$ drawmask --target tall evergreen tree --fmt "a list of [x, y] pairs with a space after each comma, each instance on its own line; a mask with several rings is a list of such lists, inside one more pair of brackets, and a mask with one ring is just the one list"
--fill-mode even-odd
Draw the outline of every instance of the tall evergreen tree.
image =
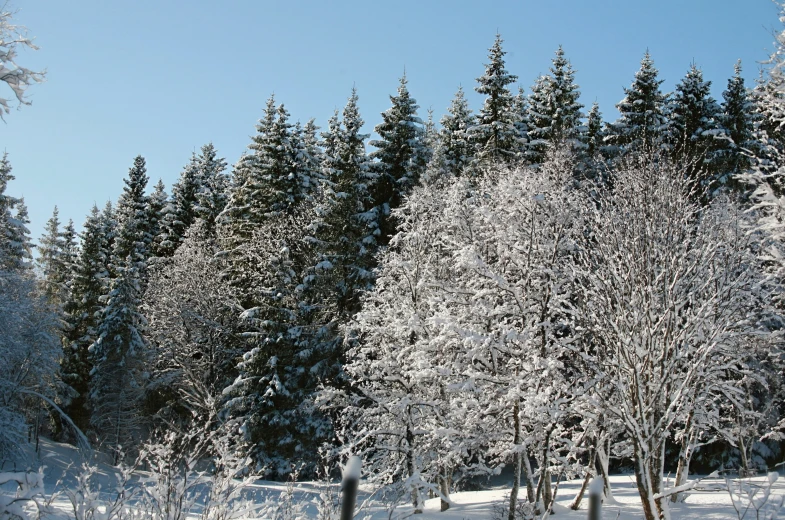
[[159, 179], [148, 199], [147, 216], [150, 239], [149, 256], [156, 257], [164, 256], [163, 243], [166, 234], [165, 230], [167, 217], [170, 213], [170, 208], [167, 195], [163, 181]]
[[459, 88], [441, 121], [441, 129], [438, 134], [438, 141], [434, 154], [432, 172], [429, 177], [439, 177], [445, 174], [452, 176], [460, 176], [474, 158], [474, 147], [469, 134], [470, 130], [474, 125], [475, 119], [465, 97], [463, 89]]
[[137, 156], [124, 181], [123, 192], [118, 200], [115, 211], [115, 216], [117, 220], [117, 234], [115, 239], [113, 255], [116, 266], [134, 265], [139, 276], [143, 278], [146, 262], [150, 254], [150, 247], [152, 239], [149, 214], [149, 198], [145, 193], [148, 181], [145, 159], [141, 156]]
[[513, 110], [514, 100], [508, 86], [517, 80], [517, 76], [509, 74], [505, 68], [504, 56], [506, 52], [502, 49], [502, 37], [497, 33], [495, 41], [489, 52], [489, 62], [486, 66], [485, 74], [477, 79], [478, 85], [474, 90], [486, 96], [483, 106], [478, 113], [475, 126], [471, 128], [471, 134], [475, 147], [476, 159], [481, 162], [502, 162], [511, 163], [515, 160], [521, 146], [516, 126], [516, 116]]
[[369, 155], [377, 161], [374, 165], [377, 172], [377, 178], [373, 193], [375, 205], [379, 208], [380, 224], [380, 242], [385, 245], [397, 229], [391, 214], [391, 210], [400, 206], [403, 199], [419, 181], [420, 174], [424, 168], [422, 152], [424, 131], [422, 121], [417, 115], [418, 106], [415, 99], [410, 96], [407, 85], [407, 79], [405, 75], [401, 77], [396, 96], [389, 96], [393, 106], [382, 114], [383, 122], [374, 129], [380, 138], [369, 143], [377, 149]]
[[7, 153], [4, 153], [0, 163], [0, 270], [16, 270], [28, 268], [32, 259], [29, 232], [27, 228], [27, 212], [22, 199], [16, 198], [6, 194], [8, 183], [15, 178], [11, 173], [12, 169]]
[[582, 111], [583, 105], [578, 102], [580, 93], [574, 79], [574, 71], [569, 61], [565, 58], [563, 49], [560, 45], [556, 52], [549, 75], [539, 78], [532, 89], [532, 93], [529, 99], [528, 130], [529, 141], [526, 154], [528, 161], [537, 165], [544, 161], [549, 147], [562, 143], [573, 148], [583, 148], [580, 140]]
[[669, 117], [669, 146], [674, 157], [685, 161], [687, 165], [685, 175], [690, 179], [707, 185], [716, 182], [717, 164], [716, 154], [724, 134], [721, 124], [721, 109], [710, 94], [711, 82], [704, 80], [702, 71], [693, 63], [685, 77], [678, 83], [667, 110]]
[[183, 169], [178, 180], [172, 187], [171, 199], [163, 220], [161, 228], [160, 247], [159, 256], [171, 256], [183, 240], [187, 230], [195, 220], [197, 199], [202, 182], [199, 169], [199, 159], [194, 152], [189, 162]]
[[63, 339], [63, 354], [60, 370], [61, 379], [71, 388], [60, 398], [65, 404], [65, 411], [82, 431], [86, 431], [90, 426], [89, 403], [88, 398], [92, 365], [88, 349], [98, 338], [99, 319], [104, 307], [102, 299], [108, 292], [109, 277], [108, 262], [111, 253], [104, 218], [98, 208], [94, 206], [84, 225], [84, 229], [81, 235], [81, 247], [75, 262], [68, 300], [64, 306], [66, 327]]
[[216, 233], [216, 224], [218, 217], [226, 207], [229, 187], [229, 178], [225, 172], [227, 165], [225, 159], [217, 157], [217, 151], [211, 142], [202, 147], [198, 159], [201, 181], [201, 186], [196, 195], [197, 201], [195, 211], [198, 218], [204, 221], [206, 228], [206, 232], [212, 235]]
[[660, 89], [663, 80], [658, 79], [658, 72], [647, 50], [641, 62], [641, 66], [631, 86], [624, 89], [625, 97], [616, 105], [621, 117], [611, 126], [611, 134], [609, 138], [617, 153], [644, 147], [651, 148], [660, 148], [663, 144], [668, 125], [665, 113], [667, 97]]
[[721, 120], [726, 133], [719, 159], [722, 171], [718, 181], [720, 185], [727, 185], [736, 189], [741, 188], [735, 176], [747, 171], [752, 165], [752, 158], [757, 152], [758, 143], [755, 137], [755, 129], [756, 119], [755, 106], [741, 74], [742, 69], [740, 60], [734, 67], [734, 74], [728, 81], [727, 88], [723, 93], [723, 98]]
[[51, 218], [47, 221], [44, 232], [38, 244], [39, 256], [36, 261], [41, 272], [42, 279], [41, 284], [43, 293], [49, 302], [56, 307], [61, 305], [64, 300], [68, 275], [64, 257], [64, 243], [60, 226], [59, 211], [56, 205]]

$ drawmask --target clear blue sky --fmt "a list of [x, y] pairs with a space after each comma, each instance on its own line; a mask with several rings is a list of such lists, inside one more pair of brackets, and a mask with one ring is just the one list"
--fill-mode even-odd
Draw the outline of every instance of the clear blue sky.
[[33, 105], [11, 113], [0, 126], [0, 147], [8, 151], [17, 179], [9, 185], [9, 194], [25, 197], [32, 219], [31, 231], [36, 242], [56, 203], [63, 221], [72, 217], [79, 228], [92, 205], [116, 200], [133, 157], [141, 153], [147, 160], [151, 184], [162, 178], [169, 189], [193, 151], [211, 140], [231, 165], [247, 146], [270, 93], [287, 106], [296, 121], [315, 117], [322, 127], [335, 108], [342, 108], [353, 84], [357, 87], [368, 134], [379, 121], [405, 67], [411, 92], [421, 105], [421, 116], [429, 106], [440, 119], [459, 85], [465, 86], [474, 111], [482, 100], [473, 90], [497, 30], [504, 37], [508, 68], [528, 90], [538, 75], [547, 72], [554, 51], [561, 44], [576, 70], [584, 106], [598, 100], [606, 119], [616, 119], [615, 105], [623, 96], [622, 88], [630, 84], [644, 51], [649, 48], [669, 92], [694, 60], [713, 83], [713, 94], [719, 99], [737, 59], [741, 59], [749, 86], [758, 75], [759, 64], [772, 49], [772, 31], [779, 28], [776, 5], [769, 0], [522, 0], [480, 2], [475, 0], [322, 1], [83, 0], [11, 0], [19, 23], [26, 25], [42, 50], [22, 53], [22, 65], [48, 69], [47, 81], [29, 90]]

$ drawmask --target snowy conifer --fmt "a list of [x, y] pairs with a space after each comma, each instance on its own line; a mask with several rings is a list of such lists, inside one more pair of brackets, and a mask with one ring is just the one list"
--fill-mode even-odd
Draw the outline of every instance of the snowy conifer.
[[659, 90], [663, 80], [658, 79], [658, 71], [655, 67], [648, 50], [644, 55], [639, 69], [631, 86], [624, 89], [625, 97], [616, 105], [621, 117], [611, 125], [611, 131], [608, 137], [617, 154], [642, 147], [651, 148], [657, 148], [662, 147], [668, 125], [667, 117], [665, 113], [667, 97]]
[[380, 243], [386, 244], [397, 229], [395, 223], [391, 216], [391, 210], [400, 206], [403, 199], [419, 181], [420, 174], [424, 168], [422, 151], [424, 130], [422, 121], [417, 115], [418, 106], [415, 99], [410, 96], [407, 85], [407, 79], [405, 75], [401, 79], [396, 95], [390, 97], [393, 106], [381, 114], [383, 122], [374, 129], [381, 138], [368, 143], [377, 149], [369, 155], [377, 162], [373, 165], [377, 173], [377, 178], [373, 190], [374, 204], [379, 208], [380, 226]]
[[527, 145], [526, 158], [531, 164], [539, 164], [544, 160], [548, 148], [564, 143], [568, 146], [578, 149], [583, 147], [580, 140], [582, 111], [583, 106], [578, 101], [580, 93], [574, 81], [574, 72], [570, 63], [564, 56], [564, 52], [561, 45], [557, 50], [551, 66], [549, 75], [539, 78], [533, 87], [529, 102], [527, 122], [529, 141]]
[[754, 134], [757, 116], [752, 98], [745, 85], [744, 79], [741, 75], [741, 63], [737, 62], [734, 67], [734, 74], [728, 81], [727, 88], [723, 93], [721, 123], [726, 133], [726, 139], [722, 141], [718, 159], [720, 164], [721, 172], [718, 181], [720, 185], [739, 187], [739, 181], [734, 177], [745, 172], [752, 166], [752, 158], [757, 152], [758, 144]]
[[478, 85], [474, 90], [486, 96], [483, 106], [477, 114], [476, 123], [469, 131], [475, 147], [476, 159], [481, 162], [514, 162], [521, 146], [516, 126], [516, 116], [513, 110], [514, 100], [508, 86], [517, 80], [517, 76], [509, 74], [505, 68], [504, 56], [506, 52], [502, 49], [502, 37], [497, 33], [495, 41], [489, 52], [489, 60], [484, 75], [477, 79]]
[[14, 270], [30, 268], [32, 259], [29, 235], [27, 213], [23, 200], [6, 194], [8, 183], [15, 178], [11, 173], [12, 168], [6, 152], [0, 160], [0, 270]]
[[456, 177], [462, 174], [474, 158], [474, 146], [470, 139], [469, 132], [475, 121], [464, 94], [463, 89], [459, 87], [445, 115], [441, 119], [441, 129], [438, 134], [438, 141], [434, 154], [433, 164], [429, 173], [429, 180], [435, 179], [445, 175]]

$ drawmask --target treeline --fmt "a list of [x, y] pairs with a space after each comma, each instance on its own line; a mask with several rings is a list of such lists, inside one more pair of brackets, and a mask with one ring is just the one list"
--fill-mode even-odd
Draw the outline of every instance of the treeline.
[[[149, 194], [145, 160], [135, 158], [117, 203], [91, 209], [80, 236], [54, 213], [38, 246], [35, 275], [23, 202], [4, 193], [12, 172], [7, 157], [0, 168], [0, 226], [3, 306], [23, 298], [30, 310], [7, 326], [1, 349], [11, 370], [2, 379], [2, 409], [10, 426], [1, 447], [9, 451], [23, 440], [32, 409], [18, 388], [29, 387], [54, 398], [82, 431], [118, 457], [160, 430], [226, 431], [259, 468], [275, 476], [314, 473], [324, 445], [335, 450], [363, 450], [380, 482], [408, 482], [416, 507], [430, 484], [447, 496], [451, 481], [512, 463], [526, 477], [528, 501], [540, 512], [552, 504], [551, 475], [588, 475], [597, 461], [607, 473], [609, 458], [634, 461], [652, 516], [666, 451], [685, 473], [698, 446], [722, 444], [709, 465], [739, 460], [745, 468], [780, 456], [776, 442], [762, 443], [781, 417], [781, 373], [769, 367], [778, 344], [769, 340], [779, 327], [776, 257], [758, 260], [774, 243], [766, 230], [750, 233], [742, 209], [779, 194], [777, 171], [785, 140], [781, 127], [782, 90], [776, 74], [748, 89], [738, 64], [719, 103], [695, 64], [669, 95], [648, 52], [618, 106], [619, 120], [605, 123], [596, 102], [586, 112], [570, 62], [559, 47], [548, 74], [537, 78], [529, 92], [510, 90], [518, 78], [506, 71], [501, 37], [497, 36], [476, 89], [486, 100], [475, 114], [459, 88], [438, 128], [430, 116], [425, 122], [403, 76], [372, 142], [363, 132], [356, 90], [321, 130], [313, 121], [292, 123], [286, 109], [271, 96], [248, 149], [230, 171], [210, 143], [193, 156], [168, 194], [160, 181]], [[53, 433], [69, 439], [69, 428], [53, 414]], [[46, 356], [22, 356], [17, 344], [46, 350]], [[9, 281], [38, 286], [15, 297]], [[33, 347], [30, 333], [47, 336]], [[768, 216], [761, 206], [749, 215]]]

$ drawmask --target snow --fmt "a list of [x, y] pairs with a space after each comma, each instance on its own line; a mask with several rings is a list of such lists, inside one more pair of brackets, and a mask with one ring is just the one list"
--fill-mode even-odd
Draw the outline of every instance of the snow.
[[[711, 476], [703, 478], [699, 485], [687, 491], [685, 501], [670, 504], [673, 520], [712, 520], [739, 518], [727, 489], [729, 484], [736, 492], [733, 498], [742, 513], [749, 502], [747, 492], [755, 492], [756, 502], [766, 496], [768, 505], [780, 510], [785, 494], [785, 479], [778, 479], [777, 473], [751, 478], [727, 480]], [[267, 518], [271, 508], [290, 498], [294, 503], [293, 514], [300, 514], [299, 518], [317, 518], [318, 500], [329, 490], [337, 496], [339, 483], [305, 482], [290, 483], [259, 480], [248, 485], [246, 497], [252, 497], [253, 503], [247, 505], [259, 513], [242, 518]], [[67, 489], [73, 489], [76, 484], [83, 453], [73, 447], [43, 439], [40, 461], [45, 467], [42, 472], [45, 499], [50, 499], [56, 490], [60, 492], [51, 502], [52, 513], [48, 518], [59, 519], [73, 518], [73, 510]], [[498, 516], [498, 510], [509, 497], [509, 483], [498, 479], [486, 490], [456, 492], [451, 495], [451, 506], [448, 511], [440, 512], [440, 498], [425, 500], [423, 514], [415, 516], [419, 520], [447, 520], [486, 519]], [[634, 475], [612, 475], [610, 479], [614, 498], [603, 504], [603, 517], [624, 520], [638, 519], [643, 517]], [[405, 497], [400, 504], [391, 505], [375, 500], [376, 495], [367, 483], [361, 482], [356, 518], [372, 520], [408, 518], [412, 513], [412, 508]], [[587, 513], [588, 499], [583, 500], [580, 511], [570, 510], [569, 506], [580, 488], [582, 479], [561, 482], [554, 510], [556, 518], [567, 520], [585, 520]], [[92, 499], [102, 502], [109, 499], [121, 476], [118, 470], [106, 463], [106, 459], [92, 462], [96, 469], [93, 484], [101, 489]], [[29, 475], [0, 472], [0, 482], [6, 482], [0, 489], [0, 504], [6, 504], [17, 492], [16, 480], [38, 484], [39, 472]], [[352, 457], [347, 464], [344, 474], [356, 475], [360, 467], [359, 458]], [[602, 479], [595, 478], [590, 487], [590, 492], [602, 489]], [[201, 512], [200, 503], [196, 505], [187, 518], [198, 518]], [[28, 495], [40, 487], [33, 484], [20, 491]], [[755, 508], [749, 508], [746, 518], [756, 518]], [[143, 479], [147, 477], [147, 473], [138, 471], [135, 477]], [[763, 518], [770, 518], [773, 511], [769, 511]], [[28, 503], [25, 507], [29, 512], [32, 504]], [[770, 495], [764, 491], [770, 486]], [[665, 487], [673, 486], [670, 480]]]

